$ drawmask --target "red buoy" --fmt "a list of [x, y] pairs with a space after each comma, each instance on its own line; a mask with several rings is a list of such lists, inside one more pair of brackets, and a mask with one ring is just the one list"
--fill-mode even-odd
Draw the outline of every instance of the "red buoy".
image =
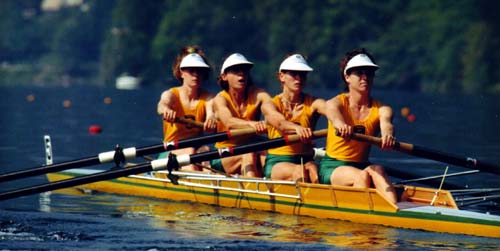
[[407, 116], [407, 119], [410, 123], [415, 121], [416, 120], [416, 116], [413, 114], [411, 114]]
[[89, 133], [92, 134], [98, 134], [102, 132], [102, 127], [98, 125], [91, 125], [88, 130], [89, 130]]

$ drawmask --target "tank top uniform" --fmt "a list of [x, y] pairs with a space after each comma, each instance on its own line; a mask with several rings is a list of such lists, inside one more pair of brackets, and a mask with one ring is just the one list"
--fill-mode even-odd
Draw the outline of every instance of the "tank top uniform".
[[[314, 100], [312, 96], [305, 94], [304, 99], [303, 106], [301, 114], [295, 117], [292, 117], [292, 114], [288, 114], [282, 101], [280, 95], [273, 97], [272, 101], [276, 106], [278, 111], [283, 114], [286, 120], [297, 124], [307, 128], [314, 128], [318, 118], [318, 115], [313, 113], [311, 106]], [[281, 147], [268, 150], [268, 154], [279, 155], [298, 155], [306, 153], [312, 149], [312, 145], [299, 142], [294, 144], [288, 145]], [[276, 128], [272, 126], [268, 126], [268, 135], [269, 139], [279, 138], [283, 136], [282, 132]]]
[[[183, 117], [195, 120], [195, 121], [204, 122], [206, 117], [206, 103], [209, 96], [208, 92], [204, 90], [200, 90], [200, 96], [197, 104], [194, 108], [190, 109], [183, 106], [180, 100], [179, 91], [179, 87], [175, 87], [168, 90], [176, 97], [176, 101], [173, 105], [172, 109], [176, 111], [178, 117]], [[197, 136], [202, 133], [202, 128], [195, 127], [187, 125], [180, 123], [174, 123], [163, 121], [163, 129], [164, 137], [163, 141], [166, 142], [188, 138]]]
[[[230, 95], [227, 91], [223, 90], [219, 94], [227, 100], [225, 101], [229, 104], [228, 107], [230, 112], [233, 117], [235, 117], [246, 120], [251, 120], [255, 121], [259, 120], [260, 116], [260, 110], [257, 105], [257, 101], [253, 94], [247, 99], [246, 104], [246, 109], [244, 113], [240, 114], [239, 110], [233, 102]], [[250, 135], [244, 135], [236, 138], [224, 141], [218, 142], [215, 145], [216, 148], [221, 148], [230, 147], [249, 142], [256, 136]], [[224, 132], [230, 130], [219, 120], [217, 127], [217, 132]]]
[[[330, 157], [339, 160], [353, 162], [368, 162], [369, 153], [371, 144], [370, 143], [353, 140], [346, 141], [341, 136], [336, 136], [336, 132], [331, 122], [328, 122], [328, 132], [326, 142], [326, 154]], [[341, 112], [347, 124], [354, 127], [354, 131], [368, 135], [374, 136], [379, 131], [379, 112], [380, 102], [377, 100], [372, 100], [371, 108], [368, 117], [363, 120], [355, 120], [352, 116], [349, 107], [348, 95], [344, 94], [340, 94], [339, 96], [341, 103]]]
[[[330, 121], [328, 123], [328, 130], [325, 149], [326, 153], [320, 164], [319, 177], [320, 175], [320, 183], [329, 184], [330, 182], [330, 177], [336, 167], [343, 165], [353, 166], [359, 168], [363, 168], [369, 165], [369, 155], [371, 147], [370, 143], [353, 140], [346, 141], [341, 137], [336, 135], [336, 130]], [[369, 115], [362, 120], [357, 120], [352, 117], [349, 106], [348, 95], [344, 93], [337, 96], [340, 100], [341, 104], [340, 110], [346, 123], [354, 128], [354, 132], [373, 136], [378, 132], [380, 127], [379, 114], [379, 109], [381, 105], [378, 100], [373, 99], [372, 102]]]
[[[307, 156], [304, 154], [312, 152], [313, 144], [305, 144], [301, 142], [296, 143], [272, 149], [269, 149], [266, 158], [264, 169], [264, 173], [267, 178], [271, 178], [272, 170], [275, 164], [282, 162], [297, 164], [303, 164], [313, 160], [312, 156]], [[318, 114], [314, 113], [312, 107], [311, 107], [315, 97], [305, 94], [304, 95], [302, 113], [295, 117], [287, 112], [283, 103], [282, 102], [280, 95], [273, 97], [272, 101], [276, 106], [278, 111], [283, 114], [286, 120], [308, 128], [314, 128], [318, 119]], [[284, 137], [283, 133], [273, 126], [268, 126], [268, 135], [269, 139]]]

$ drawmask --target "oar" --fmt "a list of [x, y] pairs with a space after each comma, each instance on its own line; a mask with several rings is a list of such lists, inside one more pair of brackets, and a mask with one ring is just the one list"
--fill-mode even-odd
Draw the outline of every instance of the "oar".
[[[45, 192], [65, 188], [81, 185], [94, 182], [101, 181], [137, 174], [148, 172], [168, 169], [170, 171], [177, 169], [181, 166], [207, 161], [218, 158], [222, 158], [252, 152], [265, 150], [282, 146], [300, 141], [299, 135], [287, 135], [287, 136], [266, 141], [226, 148], [207, 152], [192, 154], [193, 155], [186, 154], [177, 156], [170, 154], [167, 158], [155, 160], [150, 162], [127, 168], [121, 169], [113, 169], [109, 171], [63, 180], [46, 184], [39, 185], [6, 192], [0, 194], [0, 200], [5, 200], [23, 196]], [[313, 138], [317, 138], [326, 136], [328, 130], [324, 129], [313, 132]], [[167, 177], [175, 184], [177, 184], [177, 177], [170, 173]]]
[[474, 204], [478, 204], [488, 202], [492, 202], [490, 201], [496, 200], [500, 198], [500, 194], [496, 195], [491, 195], [475, 197], [461, 198], [454, 199], [459, 205], [463, 207], [465, 206], [469, 206]]
[[[475, 169], [484, 172], [488, 172], [498, 174], [500, 174], [500, 166], [489, 163], [484, 162], [479, 160], [475, 158], [458, 156], [453, 154], [443, 152], [415, 145], [408, 143], [401, 142], [397, 142], [395, 148], [397, 150], [404, 153], [415, 156], [425, 158], [463, 167]], [[364, 134], [354, 133], [351, 139], [367, 142], [380, 146], [383, 139], [377, 137], [366, 135]]]
[[3, 174], [0, 175], [0, 182], [4, 182], [48, 173], [60, 171], [72, 168], [77, 168], [94, 165], [108, 163], [114, 161], [119, 163], [127, 159], [132, 159], [141, 156], [179, 149], [190, 147], [197, 147], [219, 141], [227, 140], [235, 137], [255, 133], [255, 128], [244, 128], [242, 129], [236, 129], [214, 134], [198, 137], [172, 141], [161, 144], [154, 145], [138, 148], [132, 147], [123, 149], [118, 147], [113, 151], [104, 152], [100, 153], [96, 156], [87, 157], [80, 159], [44, 166], [37, 167], [30, 169]]
[[461, 196], [475, 194], [486, 194], [496, 192], [500, 192], [500, 188], [477, 188], [473, 189], [462, 189], [448, 190], [455, 196]]
[[195, 120], [182, 117], [176, 117], [175, 120], [175, 122], [184, 124], [193, 126], [194, 127], [203, 128], [204, 124], [201, 122]]
[[[400, 179], [415, 179], [422, 176], [407, 171], [402, 169], [390, 166], [384, 166], [384, 168], [389, 175], [393, 177], [396, 177]], [[432, 180], [424, 180], [418, 181], [418, 183], [423, 184], [429, 185], [430, 186], [435, 187], [440, 185], [440, 181], [435, 179], [430, 179]], [[466, 185], [464, 184], [456, 184], [447, 182], [445, 185], [446, 189], [461, 189]], [[396, 185], [399, 183], [395, 183]]]
[[418, 182], [436, 179], [442, 179], [443, 177], [447, 178], [450, 177], [466, 175], [477, 173], [480, 171], [478, 170], [472, 170], [468, 171], [460, 172], [450, 174], [442, 175], [438, 175], [425, 177], [412, 179], [404, 180], [399, 181], [393, 184], [405, 184], [409, 183]]

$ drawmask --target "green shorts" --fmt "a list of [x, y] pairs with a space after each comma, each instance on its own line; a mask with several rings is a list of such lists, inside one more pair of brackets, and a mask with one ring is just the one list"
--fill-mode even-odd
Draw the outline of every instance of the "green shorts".
[[169, 152], [162, 152], [158, 154], [157, 159], [162, 159], [167, 157], [167, 153]]
[[301, 155], [279, 155], [267, 154], [265, 161], [264, 172], [266, 178], [270, 178], [271, 176], [273, 166], [278, 163], [283, 162], [288, 162], [296, 164], [300, 164], [302, 163], [304, 164], [310, 161], [314, 161], [312, 157], [308, 157]]
[[222, 164], [220, 157], [219, 159], [214, 159], [210, 161], [211, 168], [222, 172], [226, 172], [225, 171]]
[[320, 162], [318, 175], [319, 177], [319, 182], [322, 184], [330, 184], [330, 178], [333, 172], [337, 167], [342, 166], [352, 166], [360, 169], [364, 169], [365, 168], [371, 164], [370, 162], [355, 162], [343, 161], [332, 158], [327, 155], [325, 155]]

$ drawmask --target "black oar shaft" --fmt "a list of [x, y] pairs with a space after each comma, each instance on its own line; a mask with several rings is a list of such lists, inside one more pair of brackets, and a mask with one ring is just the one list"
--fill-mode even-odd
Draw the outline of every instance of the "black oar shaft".
[[[218, 133], [195, 138], [190, 138], [176, 141], [168, 142], [161, 144], [143, 147], [138, 149], [132, 148], [128, 148], [123, 150], [131, 149], [127, 152], [135, 152], [135, 154], [125, 155], [126, 159], [138, 157], [152, 154], [156, 154], [167, 150], [167, 151], [189, 147], [199, 147], [203, 145], [210, 144], [214, 142], [226, 140], [237, 136], [255, 133], [255, 129], [251, 128], [246, 128], [244, 129], [237, 129], [226, 132]], [[37, 167], [20, 171], [13, 172], [0, 175], [0, 182], [4, 182], [48, 173], [61, 171], [72, 168], [77, 168], [106, 163], [113, 161], [112, 158], [103, 159], [98, 156], [94, 156], [50, 165]], [[112, 152], [107, 156], [112, 155]]]
[[[167, 159], [154, 160], [154, 161], [123, 169], [118, 169], [64, 180], [36, 186], [29, 187], [11, 191], [0, 193], [0, 200], [5, 200], [33, 194], [71, 187], [85, 184], [95, 182], [107, 180], [135, 174], [143, 173], [155, 170], [163, 170], [172, 167], [177, 168], [180, 166], [199, 162], [208, 161], [216, 158], [236, 155], [250, 152], [266, 150], [272, 148], [278, 147], [300, 141], [298, 135], [291, 135], [289, 136], [252, 144], [236, 146], [230, 149], [227, 156], [223, 151], [218, 150], [190, 155], [179, 155], [181, 156], [170, 155]], [[326, 129], [313, 132], [314, 138], [322, 137], [326, 136]]]
[[86, 158], [64, 162], [51, 165], [34, 168], [20, 171], [13, 172], [0, 175], [0, 182], [9, 181], [32, 176], [40, 175], [52, 172], [56, 172], [68, 169], [69, 168], [75, 168], [85, 166], [89, 166], [99, 164], [100, 162], [98, 157], [88, 157]]
[[[500, 166], [480, 161], [475, 158], [467, 157], [460, 156], [431, 149], [403, 142], [396, 142], [396, 150], [415, 156], [425, 158], [442, 162], [454, 165], [475, 169], [485, 172], [500, 174]], [[352, 138], [356, 140], [364, 141], [380, 146], [382, 140], [380, 138], [362, 134], [354, 133]]]
[[151, 163], [146, 163], [140, 165], [129, 168], [113, 170], [84, 176], [77, 177], [73, 178], [40, 185], [16, 190], [7, 192], [0, 194], [0, 200], [4, 200], [35, 194], [54, 190], [76, 186], [94, 182], [117, 178], [120, 177], [151, 171]]
[[455, 165], [471, 168], [477, 169], [481, 171], [493, 173], [500, 174], [500, 166], [478, 160], [478, 159], [470, 157], [465, 157], [439, 151], [430, 149], [424, 147], [413, 145], [413, 149], [412, 154], [416, 156], [427, 158]]

